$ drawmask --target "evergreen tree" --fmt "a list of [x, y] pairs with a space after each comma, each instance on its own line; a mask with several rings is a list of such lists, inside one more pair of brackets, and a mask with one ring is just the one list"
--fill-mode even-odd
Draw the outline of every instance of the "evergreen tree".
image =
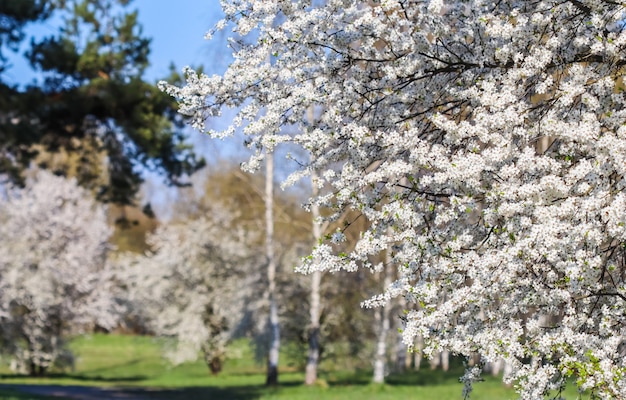
[[[41, 21], [55, 14], [62, 23], [57, 34], [38, 40], [32, 39], [25, 55], [34, 69], [42, 73], [44, 82], [32, 82], [24, 90], [7, 84], [0, 73], [0, 171], [16, 182], [21, 182], [24, 170], [33, 161], [62, 175], [75, 175], [79, 183], [95, 192], [100, 200], [129, 205], [141, 182], [141, 170], [152, 170], [162, 173], [170, 184], [184, 185], [184, 177], [203, 165], [203, 160], [197, 158], [185, 140], [182, 130], [182, 120], [176, 116], [174, 103], [142, 78], [148, 62], [150, 40], [143, 36], [136, 11], [128, 11], [129, 0], [52, 0], [48, 1], [0, 2], [0, 62], [4, 50], [17, 46], [23, 38], [23, 26], [30, 21]], [[43, 152], [57, 154], [75, 154], [73, 166], [66, 161], [53, 163], [36, 156]]]

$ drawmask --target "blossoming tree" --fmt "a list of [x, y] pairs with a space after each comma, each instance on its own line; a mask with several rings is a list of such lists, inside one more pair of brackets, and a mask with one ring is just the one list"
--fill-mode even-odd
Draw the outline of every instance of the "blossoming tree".
[[196, 359], [201, 352], [207, 365], [214, 374], [220, 373], [225, 356], [226, 343], [238, 333], [245, 332], [246, 314], [254, 310], [258, 275], [253, 272], [253, 266], [259, 262], [253, 254], [250, 242], [256, 232], [247, 232], [233, 224], [233, 216], [222, 207], [215, 206], [207, 215], [182, 223], [171, 223], [161, 226], [147, 239], [152, 250], [145, 255], [129, 254], [122, 255], [114, 262], [120, 278], [127, 285], [130, 316], [136, 318], [145, 328], [159, 336], [173, 340], [170, 346], [166, 346], [166, 356], [175, 364]]
[[[600, 0], [541, 1], [427, 0], [316, 1], [306, 0], [221, 1], [226, 17], [215, 29], [233, 28], [234, 61], [222, 76], [206, 76], [187, 69], [187, 85], [181, 88], [164, 85], [196, 128], [204, 130], [206, 117], [217, 117], [225, 106], [239, 109], [230, 129], [210, 134], [223, 137], [241, 127], [258, 151], [246, 166], [256, 168], [265, 153], [283, 142], [292, 142], [308, 150], [313, 157], [287, 183], [318, 170], [330, 193], [313, 200], [319, 204], [359, 210], [371, 223], [353, 252], [335, 255], [329, 243], [319, 244], [305, 271], [376, 268], [367, 261], [388, 248], [401, 276], [381, 295], [364, 303], [373, 307], [396, 295], [408, 299], [404, 338], [409, 346], [417, 334], [424, 338], [426, 355], [441, 349], [469, 357], [478, 353], [486, 363], [503, 358], [510, 367], [505, 381], [515, 383], [522, 398], [536, 399], [574, 378], [580, 389], [588, 389], [603, 398], [626, 398], [626, 226], [626, 99], [622, 77], [626, 61], [625, 3]], [[479, 365], [465, 373], [466, 394], [480, 373]], [[322, 115], [313, 122], [305, 118], [308, 107], [317, 107]]]
[[17, 370], [34, 374], [42, 374], [52, 365], [71, 361], [71, 355], [64, 345], [64, 336], [95, 324], [105, 328], [115, 327], [118, 310], [116, 300], [109, 293], [110, 279], [104, 267], [111, 230], [107, 223], [104, 208], [84, 189], [77, 186], [76, 181], [59, 177], [42, 170], [32, 179], [27, 180], [25, 188], [6, 187], [0, 199], [0, 337], [3, 353], [13, 358], [12, 364]]

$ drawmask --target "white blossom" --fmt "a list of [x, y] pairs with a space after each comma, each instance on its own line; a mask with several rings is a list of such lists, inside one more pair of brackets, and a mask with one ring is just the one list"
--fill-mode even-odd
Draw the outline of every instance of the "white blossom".
[[257, 274], [251, 272], [254, 261], [249, 245], [252, 234], [232, 226], [232, 215], [216, 204], [205, 216], [183, 223], [172, 223], [161, 226], [147, 239], [152, 249], [146, 255], [127, 254], [120, 256], [114, 263], [128, 289], [128, 299], [135, 316], [147, 330], [161, 337], [172, 339], [171, 346], [165, 350], [167, 358], [175, 364], [197, 359], [199, 354], [203, 354], [208, 365], [217, 373], [225, 356], [225, 346], [232, 337], [245, 331], [244, 325], [250, 317], [245, 314], [252, 311], [256, 302], [249, 298], [253, 286], [258, 279]]
[[0, 199], [0, 332], [3, 342], [3, 351], [13, 358], [12, 365], [21, 372], [42, 373], [51, 365], [71, 362], [71, 355], [64, 346], [64, 336], [80, 332], [81, 328], [91, 327], [95, 324], [108, 329], [116, 327], [119, 308], [116, 299], [110, 291], [111, 278], [105, 264], [111, 230], [107, 223], [105, 211], [86, 190], [78, 187], [75, 180], [62, 178], [41, 170], [33, 179], [27, 179], [25, 188], [9, 187], [6, 196]]
[[[271, 150], [279, 143], [289, 141], [309, 151], [314, 161], [293, 176], [299, 177], [318, 170], [328, 193], [312, 202], [342, 210], [349, 207], [361, 212], [371, 224], [351, 253], [337, 255], [329, 243], [319, 244], [304, 271], [367, 268], [370, 257], [391, 248], [403, 274], [384, 296], [405, 295], [412, 302], [403, 336], [409, 345], [417, 334], [424, 336], [427, 353], [443, 349], [469, 357], [476, 353], [491, 361], [502, 357], [512, 369], [506, 379], [516, 383], [521, 399], [537, 399], [574, 377], [579, 387], [604, 398], [626, 398], [625, 207], [626, 113], [623, 77], [626, 40], [624, 3], [594, 0], [560, 1], [409, 0], [349, 1], [222, 0], [227, 21], [249, 40], [231, 41], [235, 59], [223, 76], [207, 77], [188, 70], [185, 87], [161, 86], [180, 101], [180, 110], [202, 131], [206, 118], [218, 116], [225, 106], [239, 109], [233, 126], [220, 134], [229, 134], [242, 125], [251, 142]], [[305, 114], [312, 107], [320, 112], [318, 119], [305, 122]], [[477, 379], [473, 369], [465, 378], [466, 385]], [[538, 316], [545, 316], [546, 325], [537, 322]]]

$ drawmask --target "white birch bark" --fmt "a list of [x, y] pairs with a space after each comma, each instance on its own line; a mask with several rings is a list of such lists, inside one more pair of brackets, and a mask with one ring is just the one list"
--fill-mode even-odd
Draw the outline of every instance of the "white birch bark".
[[265, 201], [266, 239], [267, 274], [268, 282], [269, 312], [270, 342], [267, 371], [266, 385], [278, 385], [278, 371], [280, 340], [280, 329], [278, 317], [278, 310], [276, 296], [276, 263], [274, 249], [274, 240], [273, 191], [274, 159], [272, 153], [266, 153]]
[[[496, 361], [492, 363], [489, 363], [489, 372], [494, 376], [498, 376], [503, 369], [504, 367], [504, 359], [501, 358]], [[487, 372], [487, 368], [485, 368], [486, 373]]]
[[[380, 314], [380, 321], [379, 332], [377, 340], [375, 359], [374, 363], [373, 382], [376, 383], [384, 383], [387, 347], [387, 337], [390, 326], [389, 315], [390, 317], [390, 303], [388, 302], [378, 310]], [[384, 272], [384, 280], [383, 287], [386, 288], [391, 285], [393, 276], [392, 266], [391, 251], [387, 249]]]
[[450, 352], [447, 350], [445, 350], [440, 353], [441, 363], [441, 367], [443, 371], [448, 371], [449, 369]]
[[[312, 273], [311, 292], [309, 340], [309, 347], [305, 375], [305, 384], [310, 385], [315, 383], [317, 379], [317, 371], [319, 360], [319, 341], [320, 319], [320, 311], [321, 307], [320, 300], [321, 271], [316, 271]], [[322, 237], [322, 228], [320, 224], [320, 213], [319, 206], [315, 203], [311, 205], [312, 221], [312, 227], [315, 244]], [[316, 183], [317, 177], [316, 173], [312, 172], [311, 178], [312, 184], [312, 193], [313, 197], [317, 197], [319, 193]]]
[[441, 359], [440, 354], [438, 351], [429, 361], [430, 367], [431, 370], [435, 370], [440, 367], [441, 363]]
[[403, 343], [402, 335], [398, 333], [396, 336], [396, 372], [404, 372], [407, 368], [407, 363], [408, 359], [407, 354], [407, 346]]
[[422, 335], [418, 335], [416, 338], [416, 342], [414, 352], [414, 366], [415, 370], [419, 371], [423, 357], [424, 340]]

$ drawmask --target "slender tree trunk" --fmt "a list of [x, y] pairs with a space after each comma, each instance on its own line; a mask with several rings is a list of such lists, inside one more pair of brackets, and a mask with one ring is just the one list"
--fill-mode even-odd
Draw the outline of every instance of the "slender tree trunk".
[[[312, 275], [311, 290], [310, 316], [309, 339], [309, 347], [305, 375], [305, 384], [310, 385], [314, 384], [317, 379], [317, 371], [319, 360], [319, 355], [320, 351], [319, 346], [320, 314], [321, 305], [320, 304], [320, 294], [321, 272], [316, 270]], [[318, 204], [313, 204], [311, 208], [312, 218], [312, 227], [315, 244], [322, 237], [322, 230], [320, 224], [320, 212]], [[316, 183], [317, 179], [317, 175], [314, 171], [311, 176], [312, 186], [312, 193], [313, 197], [317, 197], [318, 193], [318, 189]]]
[[[407, 358], [407, 346], [404, 344], [402, 335], [399, 331], [396, 335], [397, 342], [396, 345], [396, 371], [401, 373], [405, 372], [408, 367], [410, 367], [410, 361], [408, 356]], [[402, 297], [400, 298], [401, 314], [407, 307], [406, 299]], [[395, 325], [398, 329], [403, 329], [402, 323], [400, 317], [394, 317]]]
[[319, 344], [319, 332], [320, 328], [319, 324], [320, 304], [319, 285], [320, 287], [321, 273], [317, 271], [313, 273], [312, 280], [311, 307], [310, 311], [311, 321], [311, 326], [309, 329], [309, 346], [305, 376], [305, 384], [309, 385], [314, 384], [317, 380], [317, 371], [319, 360], [320, 347]]
[[404, 373], [406, 369], [407, 359], [407, 348], [402, 339], [402, 337], [399, 333], [397, 336], [396, 351], [396, 371], [400, 373]]
[[405, 359], [405, 370], [408, 370], [415, 369], [414, 359], [414, 355], [412, 352], [416, 351], [415, 350], [414, 348], [411, 353], [408, 353]]
[[439, 368], [441, 364], [441, 352], [438, 352], [434, 354], [433, 358], [429, 360], [431, 370], [435, 370]]
[[416, 341], [417, 342], [415, 346], [414, 353], [414, 366], [415, 370], [419, 371], [423, 357], [424, 340], [422, 335], [421, 334], [417, 336]]
[[[390, 312], [391, 304], [389, 302], [379, 309], [380, 315], [380, 323], [375, 356], [373, 379], [373, 383], [384, 383], [386, 361], [387, 345], [387, 337], [390, 326]], [[384, 290], [392, 284], [392, 266], [391, 251], [387, 249], [386, 260], [384, 270]]]
[[[506, 361], [504, 362], [503, 371], [503, 379], [510, 377], [513, 372], [513, 367], [511, 363]], [[506, 386], [511, 386], [510, 384]]]
[[268, 266], [267, 268], [269, 304], [270, 347], [269, 349], [266, 385], [278, 385], [278, 370], [280, 339], [280, 330], [278, 318], [278, 311], [276, 297], [276, 263], [274, 251], [274, 242], [273, 193], [274, 158], [272, 153], [266, 153], [265, 201], [266, 237], [266, 254]]
[[31, 360], [29, 364], [30, 364], [29, 375], [32, 377], [36, 377], [37, 375], [37, 365]]
[[[320, 350], [319, 336], [320, 330], [320, 325], [321, 303], [320, 299], [321, 271], [314, 271], [311, 277], [310, 319], [309, 334], [309, 345], [305, 375], [305, 385], [313, 385], [317, 380], [317, 371], [319, 362]], [[320, 210], [318, 205], [314, 203], [311, 207], [313, 242], [315, 246], [322, 237], [322, 228], [320, 222]], [[319, 194], [319, 190], [317, 184], [318, 177], [317, 173], [314, 169], [311, 174], [312, 196], [315, 199]], [[310, 106], [307, 112], [307, 119], [312, 123], [314, 119], [314, 108]]]
[[499, 359], [492, 363], [490, 363], [490, 370], [489, 372], [494, 376], [498, 376], [503, 369], [504, 367], [504, 361], [501, 357]]
[[441, 358], [441, 362], [442, 370], [444, 371], [448, 371], [449, 369], [450, 352], [447, 350], [445, 350], [440, 353]]

